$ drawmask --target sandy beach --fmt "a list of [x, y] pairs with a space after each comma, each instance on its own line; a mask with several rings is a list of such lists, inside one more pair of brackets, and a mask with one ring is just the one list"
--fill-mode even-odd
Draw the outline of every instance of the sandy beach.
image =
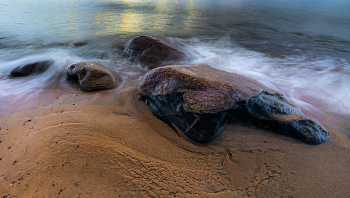
[[[49, 198], [180, 197], [279, 198], [283, 197], [304, 198], [350, 198], [350, 1], [257, 0], [241, 1], [221, 0], [190, 1], [158, 0], [62, 0], [58, 1], [36, 0], [0, 1], [0, 198]], [[228, 122], [220, 136], [212, 142], [205, 144], [195, 143], [183, 136], [179, 135], [168, 125], [155, 117], [143, 101], [135, 100], [140, 79], [152, 68], [165, 64], [206, 64], [216, 69], [245, 76], [283, 94], [285, 98], [302, 110], [305, 115], [315, 118], [329, 131], [330, 137], [322, 144], [310, 145], [295, 138], [284, 135], [285, 131], [272, 131], [236, 123]], [[113, 89], [88, 92], [82, 92], [73, 80], [79, 81], [78, 70], [70, 65], [89, 61], [101, 65], [100, 70], [108, 69], [108, 76], [117, 79], [108, 81]], [[184, 52], [179, 53], [169, 49], [171, 57], [160, 44], [148, 43], [132, 48], [131, 39], [145, 35], [160, 38]], [[224, 101], [216, 94], [211, 94], [216, 101]], [[133, 57], [139, 49], [145, 56]], [[92, 85], [101, 89], [99, 80]], [[256, 109], [267, 109], [265, 103]], [[151, 58], [153, 50], [155, 55], [161, 59]], [[197, 99], [192, 105], [201, 106]], [[180, 62], [169, 63], [173, 58]], [[213, 126], [200, 124], [201, 128]], [[197, 125], [197, 118], [190, 127]], [[148, 65], [143, 61], [151, 60]]]
[[206, 144], [197, 144], [177, 135], [169, 126], [156, 118], [144, 103], [136, 100], [137, 81], [124, 84], [116, 89], [93, 92], [82, 92], [76, 89], [65, 89], [49, 88], [34, 98], [19, 102], [4, 101], [0, 110], [0, 165], [1, 169], [0, 190], [2, 197], [350, 197], [350, 173], [348, 169], [350, 161], [349, 137], [345, 130], [349, 129], [348, 118], [334, 115], [315, 115], [329, 131], [332, 138], [320, 145], [308, 145], [296, 139], [260, 129], [233, 123], [227, 124], [222, 134], [213, 142]]

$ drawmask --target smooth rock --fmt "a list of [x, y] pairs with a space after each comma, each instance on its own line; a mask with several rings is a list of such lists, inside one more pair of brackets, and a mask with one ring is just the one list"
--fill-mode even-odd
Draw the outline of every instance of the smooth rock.
[[68, 68], [67, 74], [69, 79], [78, 82], [80, 85], [80, 89], [84, 91], [102, 90], [107, 89], [111, 89], [117, 87], [121, 81], [121, 77], [117, 74], [113, 75], [113, 73], [105, 67], [96, 63], [85, 61], [87, 62], [82, 62], [71, 64]]
[[125, 44], [124, 53], [125, 55], [130, 61], [139, 63], [142, 67], [146, 67], [151, 69], [173, 63], [175, 61], [183, 60], [190, 57], [184, 50], [177, 46], [173, 45], [164, 39], [159, 38], [151, 36], [139, 36], [130, 40]]
[[46, 61], [41, 61], [28, 64], [16, 67], [15, 69], [11, 71], [10, 76], [13, 77], [22, 77], [27, 76], [34, 73], [42, 73], [46, 71], [53, 62], [48, 60]]
[[265, 86], [253, 79], [237, 74], [221, 71], [204, 64], [197, 64], [195, 65], [187, 65], [167, 66], [154, 69], [149, 72], [143, 77], [138, 86], [138, 94], [137, 98], [146, 102], [153, 114], [174, 128], [178, 133], [182, 133], [191, 139], [197, 142], [208, 142], [216, 138], [222, 131], [228, 120], [237, 121], [262, 127], [267, 127], [280, 133], [287, 133], [301, 140], [311, 144], [318, 144], [324, 142], [329, 135], [327, 129], [314, 119], [306, 115], [297, 107], [285, 99], [282, 94]]
[[84, 41], [80, 41], [82, 42], [77, 42], [73, 43], [73, 46], [77, 47], [84, 46], [88, 44], [88, 42]]

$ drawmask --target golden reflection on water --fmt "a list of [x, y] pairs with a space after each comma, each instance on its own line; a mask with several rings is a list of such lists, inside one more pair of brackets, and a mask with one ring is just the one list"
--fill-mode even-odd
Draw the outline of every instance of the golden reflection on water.
[[187, 11], [188, 9], [188, 16], [187, 18], [184, 22], [184, 26], [189, 28], [193, 26], [196, 20], [205, 10], [197, 10], [195, 9], [195, 5], [193, 1], [194, 0], [188, 0], [186, 6]]
[[95, 34], [100, 35], [104, 35], [120, 33], [135, 32], [139, 32], [143, 29], [141, 24], [145, 23], [145, 17], [142, 16], [142, 14], [133, 13], [129, 12], [124, 12], [116, 14], [113, 12], [108, 12], [106, 13], [98, 13], [95, 15], [95, 19], [96, 23], [101, 27], [96, 32]]
[[[183, 28], [189, 28], [194, 26], [196, 21], [205, 10], [200, 10], [196, 9], [196, 3], [192, 0], [188, 0], [179, 2], [178, 0], [159, 0], [153, 1], [149, 4], [139, 0], [116, 0], [112, 1], [104, 1], [112, 4], [116, 8], [98, 10], [95, 14], [95, 23], [98, 27], [95, 34], [100, 35], [122, 34], [133, 33], [138, 33], [142, 32], [145, 33], [149, 32], [160, 33], [172, 28], [173, 23], [177, 23], [174, 27], [179, 25], [180, 23]], [[175, 9], [180, 13], [173, 13], [169, 15], [170, 12], [174, 12]], [[135, 8], [134, 6], [139, 6]]]
[[56, 38], [60, 37], [75, 38], [97, 35], [101, 36], [108, 35], [153, 34], [176, 34], [189, 31], [194, 27], [201, 27], [201, 22], [205, 16], [206, 9], [212, 5], [206, 0], [102, 0], [36, 0], [30, 1], [24, 0], [6, 1], [7, 6], [1, 5], [5, 8], [0, 15], [2, 24], [1, 30], [12, 34], [27, 35], [28, 37], [40, 39], [44, 35], [52, 38], [53, 34]]

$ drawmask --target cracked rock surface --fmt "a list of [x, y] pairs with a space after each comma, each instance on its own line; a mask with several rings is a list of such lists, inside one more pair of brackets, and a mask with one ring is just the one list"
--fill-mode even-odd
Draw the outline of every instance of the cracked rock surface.
[[196, 64], [194, 65], [185, 65], [167, 66], [154, 69], [146, 74], [139, 83], [138, 90], [138, 99], [145, 101], [154, 115], [171, 126], [179, 133], [184, 134], [192, 140], [203, 143], [208, 142], [216, 138], [222, 131], [228, 120], [233, 120], [264, 127], [270, 127], [271, 129], [289, 133], [293, 136], [305, 142], [312, 144], [319, 144], [325, 141], [329, 135], [327, 129], [314, 119], [306, 115], [297, 107], [285, 99], [281, 93], [264, 86], [255, 80], [249, 78], [238, 74], [229, 73], [215, 69], [205, 64]]

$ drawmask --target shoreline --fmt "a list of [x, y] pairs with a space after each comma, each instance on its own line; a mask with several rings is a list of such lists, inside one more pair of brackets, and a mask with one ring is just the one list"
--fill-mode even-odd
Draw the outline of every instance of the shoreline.
[[350, 195], [349, 184], [350, 173], [346, 172], [350, 160], [349, 137], [338, 125], [343, 124], [345, 128], [347, 123], [333, 123], [331, 115], [322, 117], [323, 121], [329, 119], [330, 123], [323, 123], [333, 138], [320, 145], [308, 145], [296, 139], [260, 129], [229, 123], [219, 137], [211, 143], [197, 144], [177, 135], [169, 126], [156, 118], [144, 103], [135, 100], [136, 83], [126, 81], [120, 88], [95, 92], [86, 92], [49, 89], [31, 101], [26, 101], [27, 109], [6, 110], [3, 105], [1, 110], [0, 135], [0, 163], [1, 171], [0, 188], [1, 196], [14, 197], [22, 196], [47, 197], [57, 196], [68, 197], [114, 197], [147, 196], [156, 197], [160, 196], [173, 197], [278, 197], [282, 196], [303, 197], [337, 196], [346, 197]]
[[[2, 22], [0, 37], [0, 198], [37, 197], [202, 197], [279, 197], [350, 197], [350, 99], [350, 43], [349, 2], [341, 1], [337, 2], [271, 1], [153, 1], [87, 0], [71, 1], [22, 1], [0, 3]], [[200, 75], [191, 79], [200, 92], [200, 100], [184, 100], [185, 93], [153, 96], [148, 92], [136, 100], [138, 82], [154, 67], [166, 65], [182, 65], [205, 64], [216, 69], [245, 76], [283, 94], [285, 98], [302, 110], [292, 108], [276, 94], [261, 92], [253, 97], [250, 86], [244, 91], [220, 91], [232, 81], [208, 89], [204, 86], [196, 86], [201, 77], [214, 72], [200, 68]], [[162, 92], [167, 92], [174, 85], [192, 84], [187, 77], [180, 81], [165, 77]], [[204, 134], [216, 130], [213, 141], [203, 144], [192, 142], [202, 140], [190, 134]], [[226, 98], [247, 93], [249, 98], [230, 104]], [[214, 110], [226, 103], [229, 109], [213, 114]], [[147, 90], [155, 84], [156, 76], [145, 86]], [[304, 143], [312, 141], [323, 144], [311, 145]], [[85, 92], [80, 90], [113, 89]], [[193, 103], [191, 112], [184, 111]], [[201, 116], [204, 111], [212, 115]], [[308, 120], [309, 115], [318, 121]], [[250, 124], [261, 127], [246, 126]]]

